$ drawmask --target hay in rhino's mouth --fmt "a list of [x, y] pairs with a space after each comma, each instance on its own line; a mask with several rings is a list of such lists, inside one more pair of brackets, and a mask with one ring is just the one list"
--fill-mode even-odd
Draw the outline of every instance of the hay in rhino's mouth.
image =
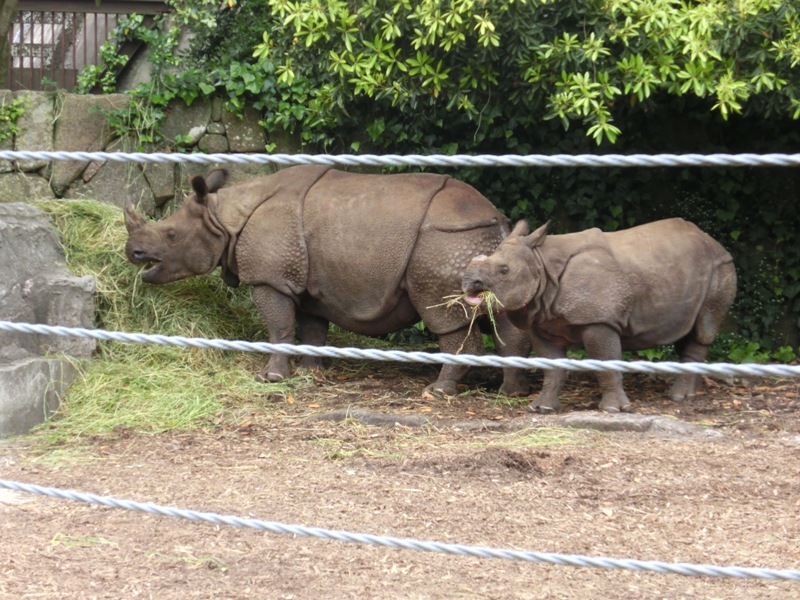
[[161, 265], [161, 261], [153, 257], [145, 255], [146, 256], [138, 256], [132, 261], [140, 268], [139, 271], [140, 276], [145, 280], [154, 277], [160, 269]]
[[159, 268], [161, 264], [160, 261], [149, 261], [141, 266], [140, 272], [143, 276], [146, 274], [152, 273]]
[[[470, 334], [477, 318], [482, 314], [488, 316], [490, 322], [496, 338], [500, 345], [505, 345], [498, 332], [495, 317], [497, 313], [501, 312], [503, 305], [493, 292], [485, 290], [475, 293], [465, 293], [452, 295], [444, 297], [445, 302], [435, 305], [427, 307], [429, 309], [443, 306], [448, 309], [458, 306], [464, 311], [466, 317], [470, 319], [469, 327], [465, 341]], [[463, 341], [461, 347], [457, 350], [456, 354], [460, 353], [463, 348]]]

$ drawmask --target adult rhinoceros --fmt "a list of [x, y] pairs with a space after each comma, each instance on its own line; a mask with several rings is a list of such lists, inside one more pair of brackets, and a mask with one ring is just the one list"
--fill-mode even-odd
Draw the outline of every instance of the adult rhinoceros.
[[[564, 358], [569, 346], [584, 346], [590, 359], [620, 359], [622, 350], [638, 350], [673, 342], [683, 361], [703, 361], [736, 295], [736, 275], [732, 258], [722, 246], [693, 224], [676, 217], [606, 234], [598, 229], [563, 235], [547, 235], [547, 224], [530, 234], [527, 223], [521, 220], [492, 256], [475, 256], [466, 271], [461, 284], [469, 303], [482, 305], [485, 291], [492, 291], [517, 326], [529, 332], [535, 353], [545, 358]], [[622, 386], [622, 375], [614, 371], [597, 374], [602, 393], [600, 408], [609, 412], [630, 411], [630, 404]], [[550, 412], [560, 408], [559, 393], [567, 373], [563, 369], [546, 370], [542, 391], [529, 407], [531, 411]], [[695, 395], [697, 375], [685, 374], [677, 377], [669, 396], [679, 401]]]
[[[228, 285], [248, 284], [253, 286], [253, 297], [272, 343], [292, 343], [296, 333], [302, 344], [325, 345], [329, 321], [358, 334], [381, 335], [408, 327], [421, 319], [438, 337], [442, 352], [481, 353], [480, 332], [471, 329], [465, 312], [444, 307], [442, 297], [459, 292], [461, 274], [472, 256], [493, 251], [509, 231], [506, 220], [485, 197], [471, 187], [448, 176], [432, 174], [403, 174], [381, 175], [348, 173], [321, 166], [296, 166], [239, 185], [223, 188], [228, 174], [223, 170], [212, 171], [206, 180], [199, 176], [191, 179], [192, 192], [173, 215], [156, 223], [141, 218], [129, 203], [124, 210], [129, 235], [125, 253], [132, 263], [149, 266], [140, 273], [145, 283], [162, 284], [221, 268], [222, 276]], [[502, 318], [498, 325], [505, 355], [528, 354], [528, 337]], [[451, 396], [468, 368], [446, 364], [428, 391]], [[524, 370], [506, 369], [501, 393], [514, 396], [527, 395], [529, 388]], [[279, 381], [290, 375], [288, 356], [274, 353], [258, 380]], [[301, 367], [321, 369], [320, 358], [303, 357]]]

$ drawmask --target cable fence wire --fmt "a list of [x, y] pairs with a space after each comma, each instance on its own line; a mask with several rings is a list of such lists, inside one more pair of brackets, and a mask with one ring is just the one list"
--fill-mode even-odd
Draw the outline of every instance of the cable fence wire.
[[150, 153], [57, 151], [0, 151], [0, 160], [50, 160], [63, 161], [76, 160], [89, 162], [100, 161], [147, 163], [189, 163], [206, 165], [226, 163], [241, 164], [271, 164], [283, 166], [307, 164], [324, 165], [385, 167], [394, 166], [441, 167], [692, 167], [700, 166], [709, 167], [800, 167], [800, 154], [781, 154], [777, 153], [759, 154], [748, 153], [736, 154], [633, 154], [629, 155], [613, 154], [598, 155], [590, 154], [569, 155], [565, 154], [497, 155], [428, 155], [414, 154], [404, 155], [342, 154], [338, 155], [316, 154], [254, 154], [237, 153], [198, 154], [154, 152]]
[[796, 570], [663, 562], [538, 552], [428, 541], [320, 528], [203, 512], [86, 493], [7, 480], [0, 480], [0, 488], [151, 514], [251, 529], [344, 542], [351, 542], [392, 548], [433, 552], [452, 555], [513, 560], [577, 567], [588, 567], [708, 577], [800, 581], [800, 571]]
[[690, 373], [723, 377], [735, 376], [776, 377], [800, 377], [800, 365], [773, 364], [769, 365], [749, 364], [678, 362], [661, 362], [581, 359], [551, 359], [532, 357], [505, 357], [490, 355], [483, 356], [411, 351], [367, 349], [239, 341], [107, 331], [93, 329], [0, 321], [0, 330], [67, 337], [71, 336], [126, 343], [155, 344], [171, 346], [311, 356], [326, 358], [357, 359], [432, 364], [448, 364], [481, 367], [513, 367], [535, 369], [565, 369], [571, 371], [590, 371], [656, 374], [673, 374]]

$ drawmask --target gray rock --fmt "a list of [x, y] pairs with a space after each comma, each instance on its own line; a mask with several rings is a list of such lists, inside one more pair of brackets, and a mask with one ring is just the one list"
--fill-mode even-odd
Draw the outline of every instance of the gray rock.
[[13, 202], [29, 202], [39, 200], [53, 199], [55, 196], [46, 179], [33, 173], [15, 173], [7, 173], [0, 178], [0, 202], [6, 203]]
[[28, 358], [8, 363], [0, 363], [0, 438], [12, 435], [23, 434], [36, 425], [41, 423], [56, 411], [69, 386], [76, 376], [76, 368], [68, 361], [51, 358]]
[[244, 112], [244, 116], [240, 117], [228, 111], [222, 112], [222, 120], [224, 124], [231, 152], [244, 153], [255, 152], [259, 153], [265, 151], [266, 141], [265, 129], [259, 124], [260, 116], [258, 112], [251, 108], [247, 108]]
[[387, 426], [392, 427], [396, 425], [408, 427], [424, 427], [433, 425], [433, 421], [427, 417], [408, 415], [394, 415], [386, 413], [353, 409], [338, 409], [312, 416], [311, 420], [340, 422], [347, 420], [353, 420], [363, 424], [375, 426]]
[[[0, 303], [3, 307], [3, 320], [81, 327], [92, 327], [94, 319], [94, 279], [90, 277], [75, 277], [67, 269], [63, 252], [52, 225], [44, 213], [31, 205], [19, 203], [0, 204]], [[78, 338], [66, 338], [0, 331], [0, 348], [4, 349], [2, 356], [18, 358], [23, 355], [38, 355], [53, 351], [67, 351], [77, 356], [89, 357], [95, 348], [95, 341]]]
[[[68, 199], [82, 198], [102, 201], [121, 207], [129, 199], [145, 213], [153, 216], [155, 209], [155, 199], [147, 179], [143, 174], [141, 165], [135, 163], [107, 161], [98, 169], [94, 173], [90, 180], [84, 182], [82, 178], [72, 184], [64, 193], [64, 197]], [[122, 151], [118, 146], [111, 146], [109, 151]]]
[[666, 435], [715, 437], [721, 435], [720, 432], [680, 420], [656, 415], [645, 415], [624, 413], [620, 414], [609, 414], [597, 412], [575, 412], [560, 416], [556, 419], [562, 426], [575, 428], [614, 432], [620, 431], [643, 432], [657, 433]]
[[216, 122], [221, 121], [222, 118], [223, 102], [222, 98], [216, 96], [211, 99], [211, 115], [210, 120]]
[[[34, 206], [21, 203], [0, 204], [0, 303], [3, 307], [3, 320], [75, 327], [91, 328], [94, 320], [94, 279], [90, 277], [76, 277], [69, 273], [55, 230], [45, 214]], [[34, 425], [43, 421], [56, 407], [75, 375], [75, 369], [69, 361], [43, 354], [66, 353], [78, 357], [90, 357], [95, 347], [95, 341], [90, 339], [0, 331], [0, 437], [24, 432]]]
[[227, 153], [229, 150], [228, 140], [224, 135], [212, 134], [208, 133], [202, 137], [198, 143], [198, 149], [204, 153], [212, 154], [219, 153]]
[[189, 107], [182, 102], [176, 102], [171, 105], [170, 110], [159, 128], [159, 132], [168, 142], [174, 142], [178, 136], [186, 136], [192, 132], [194, 136], [199, 132], [198, 141], [204, 133], [211, 117], [211, 105], [207, 102], [196, 102]]
[[175, 166], [171, 164], [151, 163], [142, 166], [142, 170], [152, 193], [156, 207], [161, 207], [167, 202], [175, 197], [176, 192], [175, 177]]
[[[26, 107], [24, 114], [18, 119], [17, 123], [19, 130], [15, 140], [15, 151], [52, 151], [54, 147], [53, 126], [55, 117], [54, 108], [54, 101], [55, 95], [51, 93], [16, 92], [13, 97], [25, 99]], [[14, 162], [18, 170], [26, 172], [38, 171], [46, 167], [49, 161], [45, 160], [23, 160]]]
[[[106, 115], [107, 111], [123, 109], [129, 106], [130, 98], [122, 94], [113, 94], [101, 96], [88, 96], [72, 94], [66, 94], [59, 97], [62, 104], [57, 111], [59, 115], [55, 124], [54, 146], [61, 151], [103, 151], [117, 135], [110, 128]], [[85, 161], [52, 161], [51, 187], [59, 197], [83, 172], [88, 167]]]
[[211, 134], [224, 135], [226, 132], [225, 125], [219, 122], [210, 122], [207, 127], [207, 133]]

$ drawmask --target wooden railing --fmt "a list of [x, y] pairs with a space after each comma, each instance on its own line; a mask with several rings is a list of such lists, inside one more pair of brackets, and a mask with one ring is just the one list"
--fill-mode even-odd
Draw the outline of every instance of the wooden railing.
[[64, 89], [71, 91], [76, 85], [78, 75], [87, 65], [98, 64], [100, 48], [117, 25], [119, 18], [126, 14], [154, 15], [169, 10], [162, 0], [108, 1], [82, 0], [50, 1], [20, 0], [16, 17], [9, 31], [9, 64], [7, 81], [3, 87], [14, 90], [24, 89], [42, 91]]

